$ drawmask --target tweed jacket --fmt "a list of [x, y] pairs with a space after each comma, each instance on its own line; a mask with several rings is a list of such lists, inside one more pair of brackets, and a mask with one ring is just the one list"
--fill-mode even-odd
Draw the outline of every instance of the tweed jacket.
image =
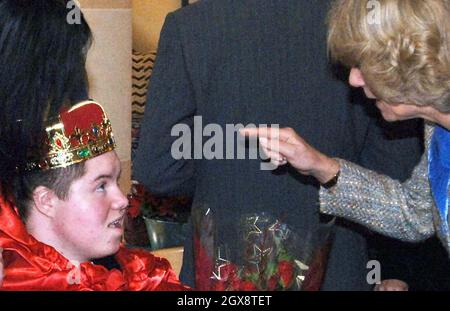
[[436, 233], [443, 243], [446, 249], [450, 251], [449, 237], [440, 230], [442, 221], [434, 202], [430, 187], [428, 161], [429, 149], [434, 128], [433, 124], [427, 123], [425, 129], [425, 151], [420, 162], [415, 168], [410, 178], [403, 183], [386, 176], [381, 175], [344, 160], [337, 159], [341, 165], [341, 172], [338, 183], [331, 189], [320, 188], [320, 206], [321, 212], [346, 218], [366, 226], [371, 229], [385, 235], [406, 241], [418, 241], [426, 239]]

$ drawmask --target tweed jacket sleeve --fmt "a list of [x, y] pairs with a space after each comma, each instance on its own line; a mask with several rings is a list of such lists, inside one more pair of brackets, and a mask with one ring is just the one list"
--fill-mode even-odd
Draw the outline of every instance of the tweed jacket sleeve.
[[320, 188], [320, 208], [322, 213], [343, 217], [363, 225], [382, 234], [406, 241], [417, 241], [426, 239], [435, 233], [433, 222], [433, 210], [434, 206], [428, 178], [428, 151], [433, 129], [432, 125], [427, 125], [425, 131], [425, 143], [426, 149], [419, 164], [415, 168], [410, 179], [402, 183], [385, 175], [381, 175], [344, 160], [338, 159], [341, 166], [341, 171], [338, 183], [331, 189]]

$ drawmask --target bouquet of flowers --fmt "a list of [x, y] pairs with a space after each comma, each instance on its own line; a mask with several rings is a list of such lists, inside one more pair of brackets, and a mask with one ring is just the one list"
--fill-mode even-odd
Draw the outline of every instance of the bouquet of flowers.
[[302, 239], [284, 223], [265, 213], [261, 213], [243, 216], [239, 226], [240, 237], [237, 249], [232, 256], [231, 249], [226, 244], [218, 245], [215, 238], [217, 234], [212, 214], [209, 209], [206, 213], [194, 213], [193, 217], [195, 232], [194, 240], [196, 273], [196, 288], [200, 290], [230, 290], [234, 291], [251, 290], [265, 291], [284, 290], [319, 290], [322, 282], [332, 238], [331, 230], [332, 224], [328, 224], [325, 229], [309, 234]]

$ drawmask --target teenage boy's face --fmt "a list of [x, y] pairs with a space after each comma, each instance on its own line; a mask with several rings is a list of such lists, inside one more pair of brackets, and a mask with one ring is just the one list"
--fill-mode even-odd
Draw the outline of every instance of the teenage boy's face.
[[85, 165], [85, 174], [79, 179], [72, 183], [66, 200], [58, 200], [53, 225], [53, 229], [59, 239], [59, 249], [67, 258], [81, 262], [110, 255], [118, 251], [123, 232], [124, 215], [129, 202], [119, 188], [118, 183], [121, 169], [120, 162], [115, 152], [112, 151], [88, 160]]

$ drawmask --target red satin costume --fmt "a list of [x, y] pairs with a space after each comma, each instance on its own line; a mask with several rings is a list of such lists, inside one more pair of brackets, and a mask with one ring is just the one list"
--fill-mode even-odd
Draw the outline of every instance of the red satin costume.
[[25, 226], [19, 217], [13, 205], [0, 198], [0, 246], [3, 250], [3, 257], [5, 264], [5, 276], [1, 290], [20, 290], [93, 291], [159, 291], [188, 290], [189, 288], [182, 285], [166, 259], [157, 257], [142, 249], [129, 249], [121, 247], [115, 257], [121, 267], [121, 271], [117, 269], [109, 270], [102, 266], [91, 263], [82, 263], [78, 269], [74, 266], [63, 256], [52, 247], [38, 241], [28, 233]]

